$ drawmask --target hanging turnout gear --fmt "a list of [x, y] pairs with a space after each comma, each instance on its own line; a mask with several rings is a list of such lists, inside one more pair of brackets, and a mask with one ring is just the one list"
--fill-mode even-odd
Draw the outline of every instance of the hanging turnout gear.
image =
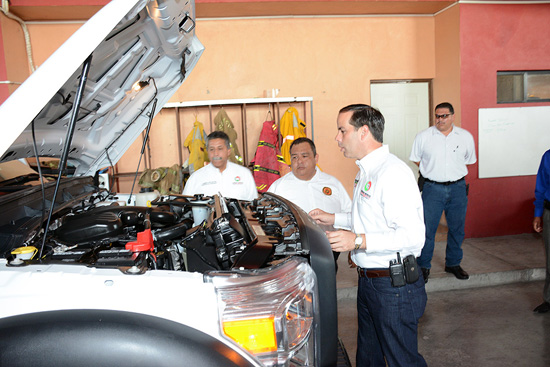
[[279, 149], [278, 132], [278, 127], [274, 120], [269, 121], [264, 121], [259, 140], [254, 158], [252, 162], [253, 166], [253, 176], [256, 183], [257, 190], [262, 193], [267, 191], [271, 184], [280, 177], [280, 165], [279, 160], [284, 161], [280, 155]]
[[301, 137], [306, 137], [305, 129], [306, 125], [299, 117], [297, 109], [293, 107], [289, 107], [285, 112], [282, 117], [280, 123], [280, 128], [282, 139], [281, 152], [285, 162], [287, 165], [291, 165], [290, 154], [290, 146], [293, 141]]
[[161, 195], [178, 194], [182, 192], [182, 183], [183, 175], [179, 164], [175, 164], [170, 167], [161, 167], [154, 169], [146, 169], [140, 177], [138, 184], [143, 188], [151, 188], [158, 191]]
[[209, 161], [208, 155], [206, 147], [206, 135], [204, 131], [203, 124], [196, 119], [192, 130], [187, 137], [183, 145], [188, 148], [190, 153], [189, 157], [187, 161], [189, 168], [189, 173], [191, 174], [197, 170], [203, 167], [205, 163]]
[[230, 142], [231, 153], [229, 158], [231, 162], [239, 164], [244, 165], [242, 156], [241, 156], [236, 142], [237, 138], [237, 133], [234, 128], [233, 124], [224, 108], [222, 107], [214, 119], [215, 129], [224, 132], [228, 135]]

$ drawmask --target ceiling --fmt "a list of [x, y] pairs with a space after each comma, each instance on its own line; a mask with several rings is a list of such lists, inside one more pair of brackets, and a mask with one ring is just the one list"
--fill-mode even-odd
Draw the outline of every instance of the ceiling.
[[[294, 1], [290, 0], [196, 0], [196, 18], [248, 17], [283, 16], [343, 15], [433, 15], [458, 1], [431, 0], [425, 1], [410, 0], [406, 1], [392, 0], [365, 1], [357, 0]], [[10, 11], [14, 14], [26, 21], [52, 21], [87, 20], [109, 1], [107, 0], [16, 0], [11, 0]]]

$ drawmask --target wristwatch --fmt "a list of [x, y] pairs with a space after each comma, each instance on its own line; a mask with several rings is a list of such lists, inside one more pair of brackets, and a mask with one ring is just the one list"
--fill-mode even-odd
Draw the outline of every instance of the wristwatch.
[[363, 238], [361, 234], [356, 234], [355, 243], [355, 250], [361, 249], [360, 248], [363, 242]]

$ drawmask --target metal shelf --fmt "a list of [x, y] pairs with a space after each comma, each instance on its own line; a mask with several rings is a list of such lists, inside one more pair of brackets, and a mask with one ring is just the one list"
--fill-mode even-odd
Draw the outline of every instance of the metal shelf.
[[230, 105], [262, 104], [290, 103], [297, 102], [312, 102], [314, 97], [276, 97], [274, 98], [258, 98], [236, 99], [214, 100], [197, 101], [177, 102], [166, 103], [163, 107], [164, 108], [191, 107], [207, 106]]

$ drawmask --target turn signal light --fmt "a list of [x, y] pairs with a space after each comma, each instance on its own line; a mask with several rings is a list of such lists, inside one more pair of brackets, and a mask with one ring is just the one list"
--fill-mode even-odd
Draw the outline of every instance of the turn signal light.
[[275, 332], [274, 317], [270, 317], [268, 318], [262, 318], [227, 321], [223, 322], [223, 327], [224, 333], [253, 354], [271, 352], [275, 352], [277, 348]]

